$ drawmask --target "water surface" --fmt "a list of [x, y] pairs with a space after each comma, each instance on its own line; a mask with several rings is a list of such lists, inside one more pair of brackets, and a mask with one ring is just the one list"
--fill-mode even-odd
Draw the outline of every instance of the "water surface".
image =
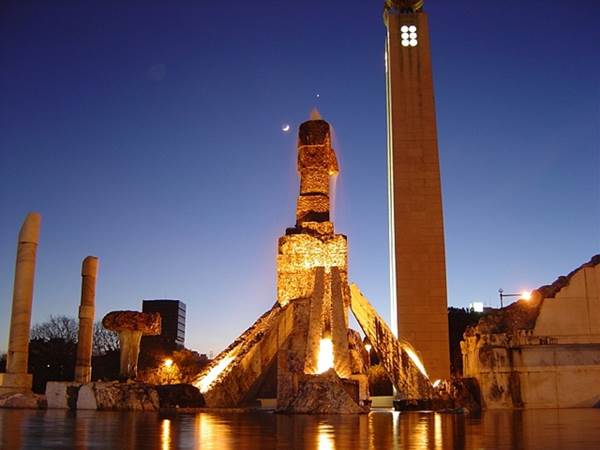
[[81, 411], [75, 413], [59, 410], [38, 411], [26, 410], [0, 410], [0, 442], [3, 449], [194, 449], [252, 450], [257, 449], [313, 449], [322, 450], [345, 449], [561, 449], [600, 450], [600, 410], [596, 409], [567, 410], [490, 411], [477, 418], [472, 416], [431, 413], [399, 413], [386, 410], [373, 411], [367, 416], [290, 416], [268, 413], [241, 414], [205, 413], [166, 416], [155, 413], [132, 413]]

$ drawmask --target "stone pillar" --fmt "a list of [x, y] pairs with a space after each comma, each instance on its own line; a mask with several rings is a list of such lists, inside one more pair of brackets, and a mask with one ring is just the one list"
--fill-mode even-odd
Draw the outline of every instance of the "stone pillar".
[[305, 362], [304, 373], [311, 374], [317, 373], [320, 342], [322, 337], [323, 325], [324, 282], [324, 267], [316, 267], [315, 272], [313, 294], [310, 301], [310, 314], [308, 328], [307, 341], [306, 358]]
[[340, 271], [338, 267], [331, 267], [331, 306], [332, 328], [332, 334], [334, 357], [334, 368], [339, 377], [344, 378], [349, 378], [352, 374], [347, 332], [348, 334], [346, 311], [344, 304], [343, 291], [344, 286], [341, 277]]
[[39, 241], [41, 218], [39, 213], [32, 212], [28, 214], [21, 228], [18, 239], [13, 296], [7, 363], [7, 369], [5, 374], [0, 374], [0, 394], [23, 392], [30, 392], [32, 383], [32, 375], [27, 373], [28, 365], [28, 351], [36, 257], [37, 246]]
[[79, 311], [79, 323], [77, 352], [75, 372], [75, 382], [84, 384], [91, 382], [91, 363], [93, 340], [93, 331], [95, 312], [95, 289], [98, 265], [98, 258], [94, 256], [88, 256], [83, 260], [82, 267], [82, 277], [81, 300]]

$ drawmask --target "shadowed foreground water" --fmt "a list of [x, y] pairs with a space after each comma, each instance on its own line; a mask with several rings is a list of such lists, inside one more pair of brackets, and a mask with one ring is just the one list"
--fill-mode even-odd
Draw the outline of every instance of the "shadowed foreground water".
[[165, 416], [154, 413], [131, 413], [82, 411], [75, 413], [63, 411], [0, 410], [0, 441], [3, 449], [151, 449], [190, 448], [235, 450], [258, 449], [315, 449], [319, 450], [342, 449], [537, 449], [600, 449], [600, 409], [572, 410], [490, 411], [477, 418], [468, 416], [431, 413], [399, 413], [388, 411], [375, 411], [365, 416], [290, 416], [266, 413], [244, 414], [201, 413], [194, 415]]

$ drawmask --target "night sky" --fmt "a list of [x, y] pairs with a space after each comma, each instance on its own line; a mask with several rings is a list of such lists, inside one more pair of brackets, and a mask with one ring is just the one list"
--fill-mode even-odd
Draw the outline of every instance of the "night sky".
[[[334, 128], [341, 174], [337, 182], [334, 217], [337, 231], [349, 235], [350, 277], [388, 320], [389, 301], [383, 1], [162, 1], [1, 2], [0, 10], [0, 350], [6, 350], [17, 232], [28, 210], [42, 213], [42, 225], [34, 297], [33, 322], [45, 321], [50, 314], [78, 316], [81, 260], [88, 254], [100, 257], [96, 319], [115, 309], [141, 309], [141, 299], [176, 298], [187, 303], [187, 346], [202, 352], [218, 352], [275, 302], [275, 262], [277, 238], [293, 223], [298, 180], [295, 170], [295, 131], [315, 105]], [[573, 270], [600, 250], [600, 3], [596, 0], [503, 2], [474, 0], [426, 1], [430, 21], [443, 187], [449, 305], [464, 307], [476, 300], [496, 307], [499, 287], [510, 293], [535, 288]], [[291, 124], [291, 133], [281, 132], [284, 123]]]

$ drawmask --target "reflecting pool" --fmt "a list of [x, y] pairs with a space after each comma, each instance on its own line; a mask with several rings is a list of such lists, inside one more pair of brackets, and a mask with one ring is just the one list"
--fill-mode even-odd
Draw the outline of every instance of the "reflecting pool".
[[157, 449], [190, 448], [234, 450], [257, 449], [312, 449], [323, 450], [346, 449], [508, 449], [600, 449], [600, 409], [565, 410], [489, 411], [480, 417], [432, 413], [399, 413], [386, 410], [378, 410], [362, 416], [290, 416], [268, 413], [241, 414], [227, 413], [207, 413], [171, 415], [152, 413], [131, 413], [80, 411], [76, 413], [58, 410], [39, 411], [25, 410], [0, 410], [0, 443], [2, 449]]

